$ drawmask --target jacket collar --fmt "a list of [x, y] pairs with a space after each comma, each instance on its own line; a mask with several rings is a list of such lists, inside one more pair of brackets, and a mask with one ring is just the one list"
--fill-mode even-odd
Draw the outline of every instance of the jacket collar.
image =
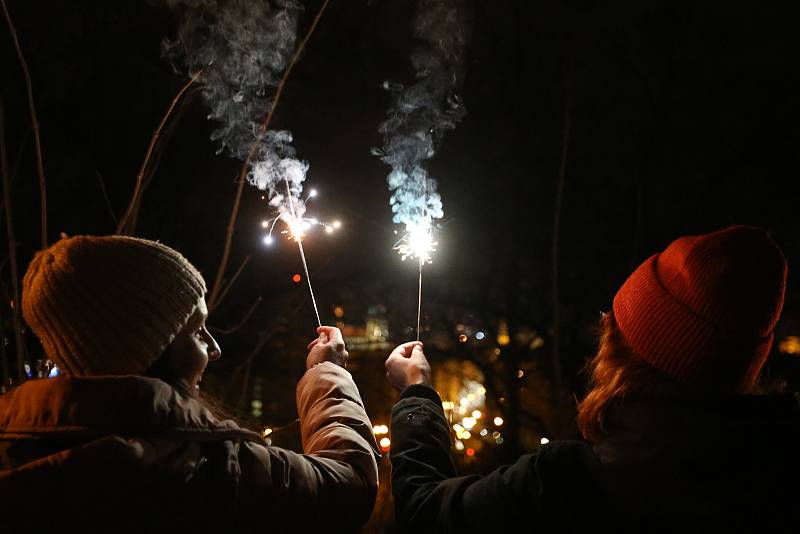
[[194, 439], [215, 440], [226, 437], [263, 441], [258, 433], [240, 428], [233, 420], [218, 421], [198, 400], [184, 395], [161, 380], [140, 376], [103, 376], [79, 377], [66, 375], [54, 378], [32, 380], [0, 397], [0, 439], [40, 438], [57, 435], [65, 437], [93, 436], [113, 434], [127, 435], [190, 436]]
[[731, 395], [714, 397], [635, 398], [627, 398], [610, 407], [605, 419], [607, 436], [594, 446], [603, 463], [646, 463], [656, 458], [667, 459], [674, 456], [676, 461], [686, 453], [686, 444], [691, 443], [693, 452], [701, 456], [711, 450], [730, 450], [734, 443], [752, 450], [778, 440], [800, 440], [800, 411], [797, 400], [793, 396]]

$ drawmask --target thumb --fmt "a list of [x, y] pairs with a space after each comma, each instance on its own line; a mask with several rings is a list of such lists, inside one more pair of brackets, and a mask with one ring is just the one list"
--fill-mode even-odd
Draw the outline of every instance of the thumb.
[[418, 344], [414, 346], [412, 351], [411, 358], [416, 359], [421, 359], [419, 358], [425, 359], [425, 354], [424, 356], [423, 348], [421, 344]]

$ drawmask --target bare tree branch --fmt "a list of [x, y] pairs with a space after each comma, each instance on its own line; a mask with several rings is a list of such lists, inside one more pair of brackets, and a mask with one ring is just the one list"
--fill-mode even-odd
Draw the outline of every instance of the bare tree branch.
[[37, 170], [39, 178], [39, 183], [41, 202], [41, 230], [42, 250], [48, 247], [47, 231], [47, 205], [46, 186], [43, 165], [39, 127], [33, 95], [32, 84], [28, 67], [23, 54], [16, 30], [7, 8], [5, 0], [0, 0], [3, 10], [16, 50], [23, 72], [26, 84], [27, 92], [28, 104], [35, 141], [36, 153]]
[[12, 320], [15, 336], [17, 360], [17, 372], [19, 384], [25, 379], [24, 363], [26, 358], [26, 347], [22, 329], [22, 320], [20, 316], [20, 308], [19, 277], [16, 250], [16, 242], [11, 199], [11, 190], [5, 133], [5, 112], [4, 103], [0, 97], [0, 172], [2, 176], [7, 233], [11, 274], [12, 292], [10, 303], [12, 314]]
[[107, 193], [103, 178], [99, 171], [95, 168], [95, 173], [99, 183], [101, 191], [103, 195], [105, 202], [106, 206], [114, 224], [115, 227], [118, 221], [114, 211]]
[[208, 306], [210, 315], [221, 304], [225, 297], [248, 263], [252, 255], [248, 254], [242, 262], [234, 275], [225, 287], [218, 298]]
[[183, 86], [173, 99], [152, 136], [145, 155], [144, 159], [137, 175], [134, 191], [127, 209], [121, 220], [118, 223], [116, 233], [120, 234], [125, 233], [127, 222], [139, 200], [141, 194], [144, 175], [147, 168], [156, 143], [158, 141], [160, 133], [176, 105], [183, 95], [189, 88], [201, 75], [203, 71], [199, 71], [193, 75], [191, 79]]
[[227, 329], [211, 327], [214, 332], [224, 335], [232, 334], [240, 330], [243, 326], [250, 318], [258, 307], [262, 301], [262, 297], [260, 295], [254, 302], [239, 322], [235, 325]]

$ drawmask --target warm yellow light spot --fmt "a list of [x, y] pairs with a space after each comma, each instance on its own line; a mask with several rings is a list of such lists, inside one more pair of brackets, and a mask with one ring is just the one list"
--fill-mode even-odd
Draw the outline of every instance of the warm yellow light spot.
[[373, 431], [375, 435], [380, 435], [387, 434], [389, 430], [387, 426], [385, 425], [377, 425], [373, 427]]
[[499, 334], [497, 337], [497, 341], [499, 345], [503, 346], [507, 346], [510, 342], [510, 336], [507, 334]]
[[487, 390], [483, 387], [480, 387], [478, 390], [478, 394], [481, 395], [485, 395], [486, 391]]
[[381, 439], [379, 443], [382, 450], [386, 451], [390, 448], [391, 440], [387, 437], [385, 437]]
[[475, 395], [472, 393], [471, 393], [467, 395], [467, 399], [470, 401], [474, 401], [475, 399]]
[[268, 427], [262, 431], [262, 436], [265, 437], [269, 436], [273, 431], [274, 430]]
[[460, 451], [464, 449], [465, 448], [463, 443], [461, 441], [457, 440], [455, 443], [455, 448]]
[[469, 403], [468, 402], [467, 398], [461, 398], [459, 401], [459, 402], [461, 406], [465, 406]]
[[476, 423], [476, 419], [475, 419], [471, 417], [465, 417], [462, 421], [464, 428], [468, 430], [472, 429], [474, 427]]
[[549, 443], [549, 439], [545, 437], [543, 437], [542, 439], [541, 437], [540, 443], [543, 445]]
[[333, 228], [337, 229], [341, 227], [342, 225], [343, 224], [339, 221], [337, 220], [332, 223], [333, 227]]
[[462, 432], [464, 429], [465, 428], [461, 425], [457, 423], [453, 425], [453, 429], [458, 433]]
[[344, 308], [341, 306], [336, 306], [334, 309], [334, 315], [338, 318], [339, 318], [343, 317], [344, 313]]
[[446, 410], [452, 410], [454, 407], [454, 403], [449, 401], [443, 401], [442, 404], [443, 409]]
[[780, 352], [786, 354], [800, 354], [800, 336], [788, 336], [780, 342], [778, 347]]
[[517, 371], [517, 376], [518, 378], [522, 378], [524, 375], [524, 371], [520, 369], [518, 370]]
[[467, 342], [468, 338], [466, 335], [462, 334], [458, 336], [458, 338], [459, 342], [463, 343]]
[[472, 413], [472, 417], [475, 419], [479, 419], [482, 417], [482, 413], [478, 410], [474, 410]]
[[497, 426], [501, 426], [504, 422], [502, 418], [500, 417], [495, 417], [493, 421], [496, 427]]

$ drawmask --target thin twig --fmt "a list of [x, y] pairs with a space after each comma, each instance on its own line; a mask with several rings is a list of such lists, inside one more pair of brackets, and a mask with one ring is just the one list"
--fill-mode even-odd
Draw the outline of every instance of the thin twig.
[[[224, 274], [228, 263], [233, 236], [244, 185], [249, 167], [250, 160], [255, 154], [258, 147], [258, 140], [252, 146], [250, 151], [241, 168], [238, 178], [238, 187], [227, 229], [226, 238], [222, 257], [209, 299], [210, 306], [214, 307], [222, 286]], [[331, 0], [325, 0], [310, 27], [305, 37], [296, 50], [278, 86], [269, 111], [259, 130], [259, 135], [267, 131], [289, 75], [328, 5]]]
[[36, 113], [31, 80], [27, 64], [24, 57], [15, 28], [7, 8], [5, 0], [0, 0], [4, 13], [16, 50], [23, 72], [26, 84], [28, 103], [35, 140], [37, 169], [39, 180], [41, 203], [41, 229], [42, 249], [46, 249], [48, 245], [47, 232], [47, 206], [46, 185], [43, 166], [41, 143], [38, 120]]
[[224, 335], [229, 335], [234, 333], [241, 329], [243, 326], [250, 318], [256, 310], [262, 301], [262, 297], [259, 296], [244, 315], [240, 321], [235, 325], [227, 329], [210, 327], [215, 332]]
[[116, 227], [118, 221], [112, 206], [109, 198], [107, 192], [102, 176], [99, 171], [100, 170], [95, 169], [95, 173], [99, 183], [101, 191], [103, 195], [107, 208], [112, 219], [115, 227]]
[[140, 193], [127, 223], [127, 232], [130, 236], [135, 234], [143, 200], [145, 194], [152, 182], [155, 174], [159, 166], [165, 151], [165, 147], [174, 133], [184, 114], [188, 104], [192, 101], [192, 97], [199, 86], [196, 84], [186, 93], [177, 105], [175, 110], [173, 111], [171, 120], [167, 123], [160, 135], [159, 141], [154, 149], [153, 154], [145, 172]]
[[24, 363], [26, 356], [26, 347], [22, 329], [22, 321], [20, 316], [19, 279], [16, 250], [16, 241], [12, 209], [10, 180], [5, 137], [5, 111], [3, 99], [0, 97], [0, 172], [2, 176], [7, 233], [12, 286], [12, 295], [10, 299], [13, 326], [15, 335], [17, 360], [17, 371], [19, 384], [23, 381], [25, 376]]
[[209, 305], [209, 315], [220, 305], [239, 276], [247, 265], [251, 258], [252, 254], [248, 254], [242, 262], [234, 275], [229, 282], [228, 282], [218, 298], [214, 301], [212, 305]]
[[191, 79], [183, 86], [173, 99], [152, 136], [145, 155], [144, 159], [137, 175], [135, 187], [134, 191], [127, 209], [117, 226], [117, 234], [123, 233], [127, 222], [134, 208], [138, 202], [139, 197], [141, 193], [143, 178], [155, 145], [159, 137], [161, 131], [179, 100], [188, 89], [198, 78], [202, 74], [202, 70], [193, 75]]
[[[561, 215], [566, 178], [570, 140], [572, 116], [572, 103], [571, 94], [567, 92], [564, 107], [564, 123], [562, 135], [562, 149], [556, 187], [556, 194], [553, 221], [552, 254], [552, 300], [553, 322], [553, 338], [552, 359], [554, 380], [553, 382], [556, 407], [560, 412], [561, 404], [561, 392], [563, 380], [560, 350], [560, 305], [559, 282], [559, 254]], [[562, 426], [559, 422], [557, 427], [560, 432]]]

